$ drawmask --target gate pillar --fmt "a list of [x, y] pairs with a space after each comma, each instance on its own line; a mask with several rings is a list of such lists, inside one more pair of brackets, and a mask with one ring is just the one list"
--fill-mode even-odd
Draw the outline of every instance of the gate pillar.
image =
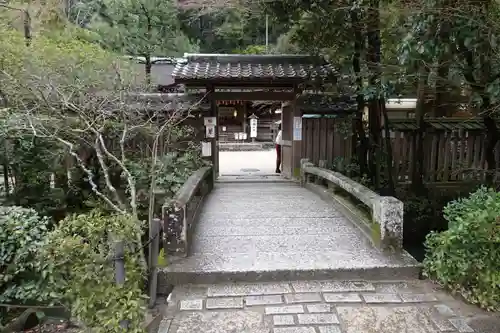
[[302, 110], [297, 107], [295, 99], [293, 100], [282, 104], [282, 136], [283, 140], [282, 153], [282, 174], [287, 178], [300, 178], [300, 160], [302, 157]]

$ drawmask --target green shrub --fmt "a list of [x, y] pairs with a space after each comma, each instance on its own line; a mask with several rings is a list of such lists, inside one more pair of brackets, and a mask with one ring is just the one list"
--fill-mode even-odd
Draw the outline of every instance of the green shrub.
[[[135, 243], [136, 237], [140, 230], [140, 224], [127, 215], [105, 215], [99, 211], [95, 210], [87, 214], [73, 215], [62, 220], [58, 227], [49, 235], [49, 241], [45, 249], [45, 255], [51, 258], [59, 287], [63, 290], [64, 299], [71, 308], [72, 315], [77, 318], [94, 332], [122, 332], [119, 324], [121, 320], [127, 320], [129, 324], [129, 332], [141, 332], [145, 314], [145, 297], [142, 292], [145, 272], [140, 263], [140, 253], [142, 246]], [[115, 281], [114, 258], [115, 245], [117, 240], [123, 240], [126, 245], [124, 254], [126, 282], [118, 286]]]
[[[15, 206], [0, 207], [0, 303], [19, 305], [49, 305], [58, 301], [58, 294], [54, 289], [50, 288], [53, 277], [50, 264], [41, 258], [40, 254], [47, 241], [49, 219], [41, 216], [32, 209]], [[19, 311], [13, 308], [0, 307], [0, 330], [11, 319], [19, 315]]]
[[426, 275], [434, 279], [451, 290], [460, 292], [469, 301], [489, 310], [500, 310], [500, 194], [491, 189], [481, 188], [468, 197], [451, 202], [444, 208], [444, 215], [448, 222], [449, 230], [439, 233], [431, 233], [426, 240], [427, 253], [424, 262]]
[[47, 262], [40, 260], [39, 254], [47, 242], [48, 226], [50, 222], [48, 218], [40, 216], [35, 210], [16, 206], [0, 207], [0, 303], [30, 304], [51, 303], [57, 295], [51, 292], [47, 287], [51, 276], [50, 267]]
[[491, 200], [498, 200], [498, 194], [492, 190], [489, 190], [484, 187], [480, 187], [477, 191], [473, 192], [470, 196], [464, 198], [460, 198], [451, 202], [443, 208], [443, 213], [449, 224], [448, 227], [451, 227], [455, 222], [460, 221], [460, 218], [466, 216], [470, 213], [487, 209], [489, 209], [491, 204]]

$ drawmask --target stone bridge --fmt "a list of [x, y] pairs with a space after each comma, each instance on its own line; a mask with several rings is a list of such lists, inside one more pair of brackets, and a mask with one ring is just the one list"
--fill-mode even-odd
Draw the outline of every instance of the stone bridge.
[[203, 168], [190, 178], [175, 201], [165, 207], [165, 222], [170, 233], [165, 245], [170, 251], [168, 266], [159, 274], [159, 294], [170, 294], [165, 318], [158, 329], [160, 333], [212, 332], [217, 333], [402, 333], [475, 332], [466, 319], [470, 310], [431, 283], [419, 280], [420, 264], [401, 248], [402, 222], [402, 203], [393, 198], [381, 197], [340, 174], [314, 166], [303, 159], [301, 166], [301, 181], [294, 182], [273, 175], [231, 176], [221, 177], [213, 184], [212, 168]]
[[187, 232], [192, 234], [187, 256], [170, 261], [166, 278], [171, 284], [188, 283], [213, 283], [223, 281], [273, 281], [287, 279], [322, 279], [334, 277], [346, 279], [374, 278], [378, 279], [397, 278], [418, 278], [419, 269], [414, 260], [403, 251], [385, 253], [372, 244], [372, 240], [352, 221], [356, 216], [348, 216], [340, 203], [328, 202], [319, 195], [297, 183], [269, 177], [264, 180], [219, 180], [202, 207], [195, 228]]

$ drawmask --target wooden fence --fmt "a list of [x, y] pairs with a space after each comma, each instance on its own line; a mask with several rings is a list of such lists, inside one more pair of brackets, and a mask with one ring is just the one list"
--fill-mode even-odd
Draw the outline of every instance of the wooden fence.
[[[424, 182], [483, 181], [486, 175], [487, 164], [485, 160], [484, 142], [485, 138], [485, 130], [480, 119], [463, 119], [446, 118], [442, 119], [426, 119], [426, 131], [424, 137]], [[393, 155], [393, 162], [395, 177], [398, 182], [406, 182], [411, 179], [412, 169], [412, 161], [414, 157], [413, 145], [412, 143], [415, 137], [416, 125], [415, 120], [392, 120], [390, 128], [390, 132]], [[500, 163], [500, 143], [497, 143], [495, 150], [497, 167]], [[500, 168], [497, 168], [495, 178], [500, 181]]]
[[302, 118], [302, 158], [308, 158], [313, 163], [317, 165], [320, 160], [326, 160], [329, 166], [342, 164], [345, 165], [350, 164], [353, 150], [352, 129], [352, 119], [346, 115], [333, 118], [324, 117], [310, 118]]
[[[480, 119], [447, 118], [431, 119], [426, 119], [426, 131], [424, 137], [424, 181], [431, 183], [482, 181], [486, 178], [487, 164], [485, 160], [484, 142], [485, 138], [485, 129]], [[346, 115], [340, 115], [336, 118], [321, 116], [308, 118], [304, 117], [302, 121], [302, 157], [307, 158], [313, 163], [317, 165], [320, 160], [326, 160], [329, 167], [341, 168], [350, 164], [355, 148], [352, 133], [352, 118]], [[393, 156], [394, 175], [398, 183], [404, 183], [410, 181], [412, 172], [412, 162], [414, 157], [413, 142], [417, 128], [415, 119], [392, 119], [390, 126], [390, 133]], [[500, 143], [495, 148], [497, 166], [500, 166]], [[495, 180], [500, 182], [500, 167], [495, 172]]]

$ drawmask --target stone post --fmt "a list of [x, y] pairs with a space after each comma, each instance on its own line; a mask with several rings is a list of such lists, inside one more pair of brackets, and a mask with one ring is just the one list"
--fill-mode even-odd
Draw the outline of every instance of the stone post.
[[314, 165], [308, 158], [304, 158], [300, 160], [300, 167], [301, 165], [300, 172], [300, 181], [302, 186], [303, 186], [308, 182], [312, 182], [312, 180], [313, 176], [305, 173], [304, 170], [305, 167], [313, 167]]
[[[125, 260], [124, 241], [117, 241], [115, 244], [115, 252], [114, 256], [115, 270], [115, 280], [117, 285], [121, 285], [125, 283]], [[124, 319], [120, 321], [120, 327], [125, 330], [127, 329], [129, 325], [128, 321]]]
[[392, 249], [399, 251], [403, 248], [403, 221], [404, 207], [403, 202], [393, 197], [381, 197], [373, 203], [373, 222], [380, 227], [378, 231], [372, 229], [372, 235], [377, 240], [379, 240], [380, 247], [385, 250]]
[[304, 171], [304, 167], [305, 165], [310, 163], [308, 158], [302, 158], [300, 161], [300, 169], [301, 167], [300, 174], [300, 182], [302, 186], [304, 186], [306, 181], [306, 175]]

